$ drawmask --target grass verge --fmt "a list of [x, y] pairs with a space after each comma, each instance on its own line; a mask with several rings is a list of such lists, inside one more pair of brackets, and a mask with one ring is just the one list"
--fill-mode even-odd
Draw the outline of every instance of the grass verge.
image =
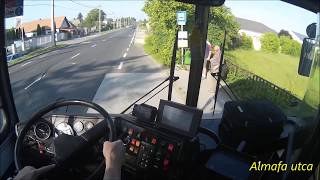
[[21, 63], [22, 62], [38, 56], [55, 50], [58, 49], [65, 47], [67, 45], [60, 44], [62, 45], [57, 45], [54, 47], [50, 47], [37, 49], [34, 51], [21, 57], [22, 58], [18, 58], [9, 62], [8, 61], [8, 66], [12, 66], [18, 63]]

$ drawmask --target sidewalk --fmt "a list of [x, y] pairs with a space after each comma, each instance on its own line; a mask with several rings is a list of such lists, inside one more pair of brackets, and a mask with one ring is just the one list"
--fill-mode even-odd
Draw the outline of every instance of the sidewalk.
[[[208, 76], [206, 79], [202, 78], [201, 83], [199, 94], [198, 103], [198, 108], [203, 110], [203, 119], [214, 119], [221, 118], [223, 110], [223, 107], [226, 102], [231, 100], [220, 86], [218, 97], [215, 110], [215, 114], [213, 116], [214, 99], [216, 84], [216, 80], [208, 72]], [[179, 80], [175, 81], [173, 86], [174, 88], [172, 97], [174, 101], [185, 104], [187, 94], [189, 74], [189, 70], [185, 69], [179, 65], [177, 65], [174, 73], [175, 76], [179, 76]], [[144, 44], [145, 30], [141, 30], [141, 31], [137, 29], [135, 43], [140, 44]], [[166, 69], [165, 73], [169, 76], [170, 69]], [[150, 55], [149, 57], [156, 63], [157, 63]]]

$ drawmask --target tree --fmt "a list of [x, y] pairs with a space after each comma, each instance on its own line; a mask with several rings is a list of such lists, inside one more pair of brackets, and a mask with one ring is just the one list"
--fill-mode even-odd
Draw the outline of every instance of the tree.
[[40, 36], [42, 31], [42, 30], [39, 24], [37, 24], [37, 36]]
[[289, 38], [290, 37], [284, 36], [280, 36], [279, 40], [280, 38], [281, 53], [294, 56], [299, 56], [300, 54], [301, 48], [301, 44], [298, 42]]
[[279, 37], [284, 36], [286, 36], [290, 38], [291, 40], [292, 38], [292, 37], [289, 33], [288, 31], [282, 29], [281, 31], [280, 29], [280, 32], [278, 34]]
[[79, 12], [77, 16], [77, 18], [81, 24], [83, 21], [83, 16], [81, 12]]
[[[187, 11], [187, 24], [184, 28], [184, 30], [189, 32], [190, 35], [194, 21], [194, 5], [182, 3], [171, 0], [166, 1], [160, 0], [146, 0], [143, 10], [148, 15], [149, 19], [148, 23], [149, 23], [151, 31], [149, 36], [146, 40], [146, 46], [150, 53], [154, 54], [159, 57], [160, 57], [163, 64], [169, 65], [171, 60], [172, 52], [172, 48], [174, 43], [175, 33], [179, 28], [176, 21], [176, 12], [182, 10]], [[228, 32], [227, 37], [227, 45], [231, 44], [231, 37], [236, 36], [239, 29], [234, 17], [231, 13], [231, 10], [224, 6], [222, 7], [214, 8], [210, 8], [211, 16], [209, 20], [208, 35], [208, 39], [211, 43], [216, 45], [220, 45], [223, 40], [223, 35], [225, 28]]]
[[44, 35], [46, 34], [46, 30], [45, 26], [42, 26], [41, 29], [41, 34]]
[[239, 24], [236, 22], [235, 17], [231, 12], [231, 10], [225, 6], [220, 6], [222, 7], [218, 7], [212, 8], [210, 10], [210, 17], [208, 27], [208, 39], [211, 43], [212, 44], [218, 45], [222, 44], [224, 36], [224, 32], [226, 29], [227, 33], [226, 42], [226, 47], [227, 49], [231, 48], [232, 44], [232, 39], [238, 35], [239, 28]]
[[242, 33], [240, 37], [241, 41], [240, 43], [240, 47], [244, 49], [252, 49], [253, 47], [253, 41], [251, 37], [246, 35], [245, 33]]
[[26, 36], [24, 28], [23, 27], [22, 33], [24, 40], [26, 37]]
[[[94, 26], [98, 26], [99, 20], [99, 9], [94, 9], [90, 10], [83, 22], [84, 26], [88, 27], [90, 28]], [[102, 9], [101, 12], [101, 21], [103, 21], [106, 14]]]
[[267, 33], [263, 34], [260, 41], [261, 41], [261, 48], [262, 50], [267, 52], [278, 53], [279, 51], [280, 45], [280, 41], [277, 35], [278, 34], [272, 33]]

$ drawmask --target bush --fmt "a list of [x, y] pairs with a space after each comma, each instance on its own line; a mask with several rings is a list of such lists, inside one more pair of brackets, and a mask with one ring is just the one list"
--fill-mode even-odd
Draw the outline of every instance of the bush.
[[253, 48], [253, 41], [251, 37], [246, 35], [245, 33], [242, 33], [241, 37], [241, 41], [240, 46], [242, 49], [248, 49], [248, 50]]
[[294, 56], [298, 56], [300, 55], [301, 47], [300, 43], [294, 40], [293, 40], [286, 36], [281, 36], [280, 39], [281, 53]]
[[267, 52], [278, 53], [279, 51], [280, 45], [280, 41], [277, 35], [278, 34], [272, 33], [265, 33], [261, 38], [261, 48], [262, 50]]

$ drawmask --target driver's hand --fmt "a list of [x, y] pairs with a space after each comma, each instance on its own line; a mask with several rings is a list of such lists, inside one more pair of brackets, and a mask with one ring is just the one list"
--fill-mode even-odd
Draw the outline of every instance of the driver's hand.
[[106, 169], [121, 169], [122, 164], [124, 160], [125, 147], [124, 146], [122, 141], [120, 140], [118, 140], [114, 142], [105, 141], [103, 145], [103, 154], [105, 158], [106, 165]]
[[14, 177], [14, 180], [35, 180], [46, 175], [47, 173], [53, 169], [54, 169], [55, 165], [54, 164], [52, 165], [44, 166], [38, 169], [35, 169], [35, 168], [31, 166], [27, 166], [20, 170], [17, 175], [18, 176]]

